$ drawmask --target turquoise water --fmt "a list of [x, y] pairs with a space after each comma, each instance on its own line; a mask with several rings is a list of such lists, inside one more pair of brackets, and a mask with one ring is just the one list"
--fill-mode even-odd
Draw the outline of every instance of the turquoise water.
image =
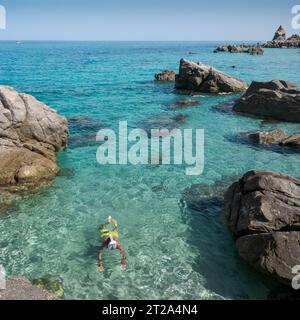
[[[292, 152], [262, 149], [238, 142], [236, 134], [250, 130], [280, 128], [293, 132], [300, 131], [300, 125], [294, 124], [272, 123], [219, 111], [216, 107], [234, 100], [239, 96], [203, 96], [197, 98], [201, 105], [171, 112], [168, 106], [186, 97], [172, 93], [173, 84], [158, 84], [153, 82], [153, 74], [166, 68], [177, 70], [181, 57], [210, 64], [248, 82], [281, 78], [300, 84], [299, 72], [300, 68], [299, 50], [266, 50], [264, 57], [254, 57], [244, 54], [212, 54], [215, 43], [113, 42], [36, 42], [19, 44], [2, 42], [0, 50], [0, 83], [14, 86], [19, 90], [31, 94], [68, 117], [81, 116], [90, 117], [90, 128], [72, 125], [70, 149], [58, 155], [60, 167], [73, 170], [74, 176], [57, 178], [52, 186], [15, 204], [8, 212], [0, 216], [0, 264], [4, 265], [8, 274], [37, 278], [49, 274], [60, 277], [65, 285], [65, 299], [264, 299], [274, 284], [270, 279], [252, 270], [237, 256], [232, 238], [222, 220], [222, 204], [217, 189], [204, 198], [198, 211], [180, 206], [183, 190], [195, 183], [203, 183], [203, 193], [217, 181], [223, 181], [224, 186], [249, 169], [266, 169], [279, 171], [300, 177], [299, 166], [299, 155]], [[127, 120], [131, 127], [140, 127], [163, 114], [173, 115], [182, 114], [189, 116], [181, 128], [205, 128], [205, 172], [199, 177], [186, 176], [183, 167], [165, 166], [99, 166], [95, 157], [97, 146], [91, 138], [99, 123], [117, 129], [119, 120]], [[100, 243], [97, 228], [110, 213], [118, 219], [120, 227], [120, 240], [128, 255], [127, 271], [123, 273], [119, 267], [120, 257], [118, 253], [105, 253], [103, 274], [97, 273], [97, 254]], [[196, 55], [187, 55], [190, 50]]]

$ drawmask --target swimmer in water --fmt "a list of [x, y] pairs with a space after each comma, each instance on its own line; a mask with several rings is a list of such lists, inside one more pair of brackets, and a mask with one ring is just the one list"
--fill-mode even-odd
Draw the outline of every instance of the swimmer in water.
[[[109, 216], [107, 220], [107, 223], [101, 225], [98, 230], [100, 231], [102, 240], [102, 245], [100, 248], [98, 256], [98, 270], [99, 272], [103, 272], [103, 266], [102, 262], [103, 252], [105, 248], [112, 250], [118, 249], [122, 255], [121, 263], [121, 267], [124, 272], [126, 269], [126, 255], [121, 245], [118, 240], [119, 237], [118, 232], [118, 226], [117, 221], [110, 216]], [[114, 229], [111, 231], [106, 228], [110, 224], [114, 226]]]

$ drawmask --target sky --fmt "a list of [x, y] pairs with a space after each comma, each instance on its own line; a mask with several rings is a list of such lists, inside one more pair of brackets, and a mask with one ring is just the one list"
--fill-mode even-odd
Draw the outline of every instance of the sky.
[[298, 32], [291, 27], [292, 15], [291, 10], [294, 5], [300, 4], [300, 0], [179, 0], [28, 0], [0, 0], [0, 4], [6, 8], [6, 30], [0, 30], [0, 40], [75, 40], [118, 41], [184, 41], [245, 40], [268, 40], [272, 38], [276, 29], [282, 24], [290, 35]]

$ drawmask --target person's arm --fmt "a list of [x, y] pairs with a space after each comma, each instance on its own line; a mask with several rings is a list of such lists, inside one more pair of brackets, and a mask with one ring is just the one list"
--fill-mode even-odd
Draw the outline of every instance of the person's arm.
[[99, 272], [103, 272], [103, 266], [102, 261], [104, 246], [102, 245], [99, 250], [98, 259], [98, 270]]
[[120, 243], [118, 243], [117, 248], [120, 252], [122, 254], [121, 265], [123, 271], [127, 270], [126, 269], [126, 254], [122, 247]]

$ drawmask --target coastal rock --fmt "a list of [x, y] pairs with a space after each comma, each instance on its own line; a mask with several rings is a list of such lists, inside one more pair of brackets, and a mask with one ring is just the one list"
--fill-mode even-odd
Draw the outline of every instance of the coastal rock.
[[8, 191], [13, 192], [23, 191], [37, 187], [52, 180], [59, 170], [56, 161], [55, 153], [66, 148], [68, 135], [68, 129], [67, 120], [63, 117], [59, 116], [55, 111], [33, 97], [23, 93], [19, 93], [13, 88], [4, 86], [0, 86], [0, 192]]
[[180, 66], [179, 73], [176, 77], [176, 81], [175, 88], [181, 90], [186, 90], [195, 92], [218, 93], [224, 93], [241, 92], [247, 90], [247, 84], [241, 80], [234, 77], [228, 75], [212, 67], [204, 64], [198, 63], [199, 64], [186, 60], [182, 59], [180, 62]]
[[214, 51], [215, 53], [219, 52], [238, 53], [248, 53], [251, 55], [263, 55], [264, 53], [264, 51], [260, 45], [251, 45], [253, 46], [243, 44], [241, 45], [225, 45], [217, 47]]
[[286, 33], [285, 29], [281, 26], [280, 26], [275, 33], [274, 38], [273, 36], [273, 41], [285, 41], [286, 39]]
[[252, 83], [243, 97], [236, 102], [233, 108], [234, 112], [244, 113], [279, 120], [290, 122], [300, 122], [300, 90], [296, 88], [296, 85], [280, 80], [274, 80], [269, 82], [252, 82]]
[[6, 290], [0, 290], [0, 300], [58, 300], [58, 298], [53, 294], [45, 290], [33, 285], [29, 280], [23, 277], [17, 277], [6, 280]]
[[289, 137], [289, 135], [287, 133], [281, 130], [275, 129], [275, 130], [263, 132], [259, 131], [257, 132], [253, 132], [248, 134], [248, 138], [249, 138], [251, 142], [258, 144], [277, 144], [283, 143], [281, 142]]
[[155, 77], [156, 81], [165, 82], [173, 82], [175, 81], [176, 73], [174, 71], [170, 70], [165, 70], [160, 73], [155, 74]]
[[293, 277], [292, 268], [296, 265], [300, 263], [300, 181], [292, 177], [278, 173], [263, 171], [250, 171], [243, 176], [240, 180], [232, 184], [225, 194], [225, 219], [228, 226], [237, 239], [236, 245], [239, 255], [250, 264], [254, 267], [275, 277], [285, 284], [290, 285]]
[[276, 32], [272, 41], [269, 41], [261, 46], [264, 48], [286, 48], [291, 49], [300, 48], [300, 36], [296, 34], [286, 39], [286, 33], [283, 27], [281, 25], [278, 30]]

